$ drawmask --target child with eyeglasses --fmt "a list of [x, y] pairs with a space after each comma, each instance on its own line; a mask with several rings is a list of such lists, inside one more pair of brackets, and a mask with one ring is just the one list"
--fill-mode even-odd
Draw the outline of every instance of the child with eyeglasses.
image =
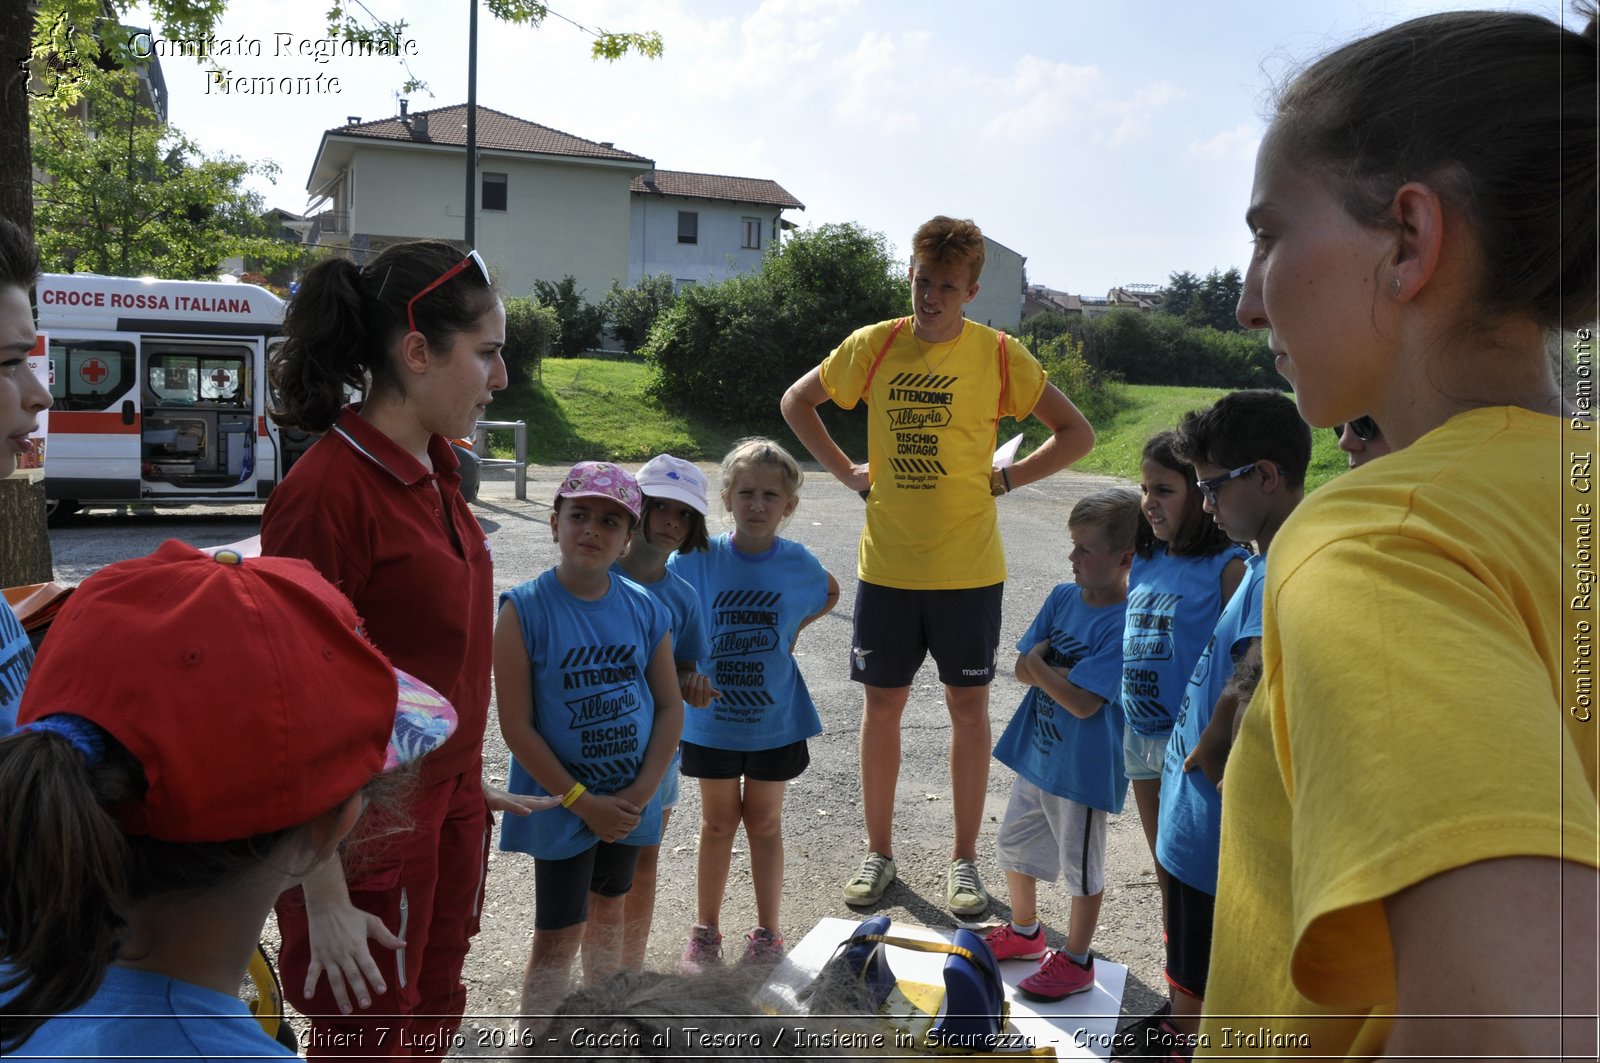
[[[1129, 578], [1123, 645], [1123, 674], [1120, 694], [1126, 722], [1124, 760], [1144, 831], [1154, 861], [1159, 820], [1162, 767], [1176, 712], [1189, 677], [1224, 606], [1244, 578], [1246, 551], [1234, 544], [1203, 510], [1203, 497], [1193, 467], [1174, 453], [1175, 432], [1165, 431], [1151, 438], [1144, 447], [1141, 464], [1142, 525]], [[1155, 862], [1162, 895], [1163, 919], [1168, 906], [1166, 874]]]

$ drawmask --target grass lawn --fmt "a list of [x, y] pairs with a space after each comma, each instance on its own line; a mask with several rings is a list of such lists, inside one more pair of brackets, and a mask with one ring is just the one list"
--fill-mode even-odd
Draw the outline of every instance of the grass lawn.
[[[670, 410], [644, 393], [649, 371], [641, 361], [548, 358], [543, 361], [541, 382], [500, 394], [490, 409], [490, 419], [527, 421], [530, 461], [552, 464], [595, 458], [639, 463], [659, 453], [671, 453], [692, 461], [718, 461], [736, 439], [753, 431], [768, 431], [794, 449], [792, 436], [772, 425], [741, 428]], [[1116, 410], [1096, 424], [1097, 444], [1093, 452], [1074, 466], [1079, 471], [1118, 476], [1137, 482], [1142, 445], [1154, 433], [1174, 426], [1185, 412], [1207, 406], [1226, 392], [1222, 389], [1119, 384]], [[1345, 455], [1338, 449], [1331, 432], [1315, 429], [1308, 487], [1316, 487], [1346, 467]], [[829, 419], [847, 452], [864, 457], [862, 434], [852, 420]], [[1033, 420], [1027, 422], [1028, 449], [1044, 437], [1043, 427]], [[1009, 418], [1000, 427], [1002, 442], [1018, 430]], [[774, 418], [779, 393], [774, 383]], [[509, 451], [497, 448], [497, 456], [510, 457]]]

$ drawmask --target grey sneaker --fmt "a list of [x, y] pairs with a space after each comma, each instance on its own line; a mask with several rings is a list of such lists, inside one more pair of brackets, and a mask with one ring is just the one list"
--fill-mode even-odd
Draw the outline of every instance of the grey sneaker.
[[876, 853], [869, 853], [857, 873], [843, 888], [842, 894], [844, 902], [853, 906], [869, 906], [878, 902], [896, 878], [896, 865], [892, 858]]
[[988, 909], [990, 901], [973, 860], [959, 859], [950, 862], [947, 885], [947, 902], [952, 914], [967, 917], [979, 915]]

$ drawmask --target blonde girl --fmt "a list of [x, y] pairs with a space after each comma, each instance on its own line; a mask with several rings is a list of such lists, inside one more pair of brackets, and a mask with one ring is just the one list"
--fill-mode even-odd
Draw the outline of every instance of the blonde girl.
[[735, 833], [743, 823], [750, 850], [758, 925], [745, 937], [744, 962], [774, 963], [784, 952], [778, 919], [783, 877], [781, 813], [785, 785], [809, 765], [807, 739], [821, 732], [820, 719], [792, 653], [799, 632], [833, 608], [839, 593], [835, 580], [806, 548], [777, 534], [798, 503], [803, 474], [794, 458], [778, 444], [762, 437], [740, 440], [721, 463], [721, 498], [734, 523], [734, 532], [716, 537], [706, 553], [674, 556], [669, 566], [698, 590], [711, 647], [700, 667], [720, 693], [706, 709], [695, 709], [685, 720], [682, 772], [700, 781], [702, 814], [697, 881], [698, 922], [692, 930], [682, 965], [691, 972], [720, 961], [722, 936], [719, 925]]

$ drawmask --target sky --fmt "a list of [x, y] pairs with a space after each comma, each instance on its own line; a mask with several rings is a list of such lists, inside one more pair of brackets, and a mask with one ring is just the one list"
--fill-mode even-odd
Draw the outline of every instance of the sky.
[[[552, 10], [590, 28], [659, 31], [666, 45], [661, 59], [592, 60], [589, 35], [554, 15], [539, 28], [507, 26], [480, 10], [478, 104], [653, 159], [659, 168], [774, 179], [807, 207], [785, 215], [803, 227], [850, 221], [884, 234], [902, 256], [917, 225], [937, 213], [973, 218], [992, 239], [1025, 256], [1028, 281], [1086, 296], [1128, 283], [1163, 284], [1172, 273], [1246, 266], [1249, 236], [1242, 220], [1273, 85], [1305, 62], [1347, 40], [1423, 13], [1471, 5], [1430, 0], [1156, 0], [1142, 4], [1048, 0], [554, 0]], [[270, 205], [301, 213], [307, 205], [306, 183], [323, 133], [356, 115], [367, 121], [395, 115], [405, 70], [392, 58], [354, 56], [318, 61], [295, 54], [302, 42], [324, 36], [327, 0], [233, 1], [216, 35], [261, 53], [217, 57], [234, 77], [323, 77], [321, 93], [285, 96], [222, 94], [193, 59], [163, 58], [172, 122], [209, 152], [278, 164], [277, 184], [255, 183]], [[409, 69], [432, 90], [410, 94], [412, 112], [466, 102], [469, 0], [364, 0], [381, 17], [408, 20]], [[1521, 0], [1503, 6], [1563, 17], [1556, 0]]]

